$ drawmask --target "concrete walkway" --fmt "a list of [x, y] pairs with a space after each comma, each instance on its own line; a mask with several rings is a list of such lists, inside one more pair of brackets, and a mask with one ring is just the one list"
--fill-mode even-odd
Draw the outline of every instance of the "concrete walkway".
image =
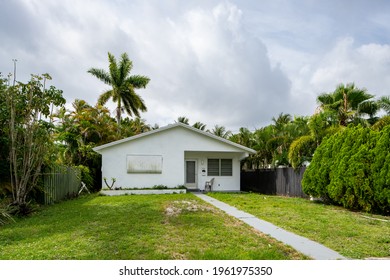
[[290, 246], [309, 257], [316, 260], [328, 260], [347, 259], [335, 251], [334, 251], [318, 243], [285, 230], [270, 223], [260, 219], [254, 216], [213, 198], [201, 193], [193, 193], [198, 197], [207, 202], [222, 210], [228, 214], [244, 222], [258, 230]]

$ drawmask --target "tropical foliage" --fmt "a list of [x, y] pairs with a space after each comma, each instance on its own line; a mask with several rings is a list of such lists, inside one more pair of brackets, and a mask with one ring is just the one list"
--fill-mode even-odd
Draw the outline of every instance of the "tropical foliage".
[[51, 114], [53, 106], [61, 106], [66, 102], [62, 95], [62, 91], [57, 89], [53, 85], [46, 89], [46, 82], [52, 78], [47, 74], [39, 76], [34, 74], [28, 83], [23, 83], [19, 82], [14, 85], [2, 89], [0, 93], [0, 99], [5, 100], [3, 113], [7, 118], [3, 132], [8, 139], [9, 155], [8, 159], [10, 166], [10, 178], [12, 190], [13, 205], [18, 209], [15, 211], [28, 211], [28, 194], [37, 186], [39, 177], [44, 164], [50, 162], [53, 148], [53, 135], [54, 127]]
[[[374, 96], [368, 93], [366, 89], [362, 89], [356, 88], [354, 84], [352, 83], [346, 85], [342, 84], [339, 85], [333, 93], [325, 93], [318, 96], [317, 100], [320, 105], [320, 108], [324, 111], [331, 111], [336, 113], [340, 125], [345, 126], [351, 123], [372, 123], [375, 119], [374, 117], [379, 108], [378, 103], [372, 100]], [[368, 116], [368, 119], [364, 119], [364, 116]]]
[[135, 91], [136, 89], [145, 88], [150, 80], [148, 77], [139, 75], [129, 75], [133, 67], [132, 62], [126, 53], [122, 53], [119, 64], [112, 53], [108, 53], [109, 67], [109, 72], [105, 71], [104, 69], [92, 68], [88, 70], [88, 72], [106, 84], [112, 87], [112, 88], [103, 93], [99, 98], [99, 105], [103, 105], [110, 99], [117, 103], [116, 115], [117, 123], [120, 126], [122, 111], [126, 111], [128, 115], [140, 117], [140, 112], [146, 112], [147, 108], [143, 100]]
[[351, 126], [331, 136], [322, 142], [315, 152], [312, 162], [305, 172], [302, 183], [304, 192], [315, 197], [322, 197], [323, 199], [332, 203], [341, 205], [347, 208], [379, 213], [390, 215], [390, 178], [389, 174], [390, 162], [390, 158], [388, 154], [390, 147], [390, 126], [388, 126], [381, 131], [377, 132], [359, 125], [355, 127]]
[[[137, 75], [129, 76], [132, 67], [132, 63], [126, 54], [122, 54], [118, 64], [113, 56], [109, 52], [109, 72], [100, 69], [90, 68], [89, 72], [113, 87], [103, 94], [96, 105], [92, 106], [83, 100], [76, 99], [72, 104], [72, 109], [64, 109], [65, 100], [62, 96], [62, 91], [57, 89], [53, 86], [45, 86], [51, 78], [47, 73], [41, 76], [33, 75], [31, 80], [27, 83], [18, 82], [10, 87], [9, 79], [0, 78], [0, 173], [1, 177], [0, 188], [0, 196], [8, 195], [7, 188], [12, 195], [13, 204], [20, 208], [27, 208], [28, 202], [31, 198], [30, 193], [39, 187], [44, 165], [59, 164], [76, 166], [81, 169], [82, 179], [90, 188], [97, 190], [101, 188], [100, 170], [101, 160], [99, 155], [93, 151], [93, 147], [150, 130], [159, 126], [150, 127], [144, 120], [139, 117], [140, 112], [146, 111], [146, 106], [141, 98], [135, 93], [135, 89], [143, 88], [149, 83], [149, 78]], [[103, 104], [110, 98], [117, 103], [116, 119], [112, 117], [109, 110]], [[135, 118], [121, 120], [121, 114], [123, 110]]]
[[[28, 193], [37, 186], [43, 164], [61, 164], [77, 166], [82, 170], [82, 180], [87, 183], [90, 189], [99, 190], [101, 186], [100, 171], [101, 160], [99, 155], [92, 150], [96, 146], [155, 129], [158, 125], [150, 126], [139, 114], [147, 110], [146, 104], [136, 91], [147, 86], [150, 80], [147, 76], [130, 75], [133, 65], [127, 54], [123, 52], [118, 62], [112, 53], [108, 53], [108, 70], [92, 68], [87, 71], [111, 88], [99, 96], [95, 105], [88, 104], [85, 100], [77, 99], [71, 103], [72, 107], [65, 110], [62, 91], [45, 85], [50, 79], [50, 75], [34, 76], [27, 84], [20, 83], [10, 86], [8, 80], [0, 78], [0, 179], [7, 182], [0, 182], [0, 195], [5, 196], [4, 185], [13, 195], [14, 201], [20, 205], [27, 202]], [[235, 142], [255, 150], [256, 154], [252, 155], [242, 162], [244, 168], [271, 168], [279, 166], [290, 166], [297, 168], [312, 162], [305, 178], [305, 191], [310, 194], [323, 197], [330, 201], [352, 208], [359, 208], [369, 211], [388, 211], [388, 187], [390, 179], [387, 178], [388, 158], [382, 151], [388, 151], [388, 139], [385, 134], [389, 132], [390, 122], [390, 97], [386, 96], [379, 98], [352, 84], [339, 84], [333, 92], [320, 94], [317, 99], [318, 107], [313, 116], [293, 116], [287, 113], [281, 113], [270, 119], [270, 124], [252, 131], [244, 127], [233, 133], [224, 126], [216, 125], [211, 129], [207, 129], [205, 124], [199, 121], [191, 124], [192, 127]], [[116, 110], [113, 117], [105, 104], [110, 99], [116, 103]], [[175, 121], [190, 125], [189, 118], [182, 116]], [[121, 118], [124, 111], [129, 115]], [[379, 112], [385, 113], [379, 118]]]

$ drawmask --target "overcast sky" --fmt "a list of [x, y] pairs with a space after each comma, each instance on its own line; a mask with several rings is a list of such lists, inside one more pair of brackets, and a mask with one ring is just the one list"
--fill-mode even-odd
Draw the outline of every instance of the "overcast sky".
[[75, 99], [83, 99], [94, 106], [99, 95], [109, 87], [86, 72], [91, 67], [108, 68], [107, 51], [118, 57], [126, 51], [134, 65], [132, 74], [147, 75], [151, 80], [146, 89], [138, 90], [149, 110], [141, 116], [150, 124], [163, 126], [173, 122], [180, 116], [188, 116], [191, 124], [201, 120], [210, 130], [215, 124], [222, 125], [236, 133], [240, 126], [254, 130], [270, 123], [272, 118], [282, 112], [294, 115], [312, 115], [316, 108], [316, 96], [321, 93], [333, 91], [338, 84], [351, 82], [377, 96], [390, 95], [390, 0], [321, 1], [299, 0], [294, 1], [286, 0], [219, 1], [215, 0], [142, 0], [138, 1], [114, 0], [89, 1], [11, 0], [0, 0], [0, 71], [4, 76], [13, 71], [13, 59], [17, 59], [17, 80], [26, 82], [32, 74], [49, 73], [53, 78], [52, 84], [63, 90], [69, 106]]

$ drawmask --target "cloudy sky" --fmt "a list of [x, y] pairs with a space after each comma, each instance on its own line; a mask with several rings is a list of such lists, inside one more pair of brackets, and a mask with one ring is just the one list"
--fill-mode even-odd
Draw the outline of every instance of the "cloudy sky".
[[[173, 122], [180, 116], [188, 116], [191, 124], [199, 120], [211, 128], [216, 124], [225, 126], [234, 132], [243, 126], [252, 130], [269, 124], [272, 118], [282, 112], [294, 115], [311, 115], [316, 109], [316, 96], [321, 93], [333, 91], [338, 84], [351, 82], [377, 96], [390, 95], [390, 1], [384, 0], [325, 1], [303, 0], [236, 0], [128, 0], [59, 1], [43, 0], [0, 0], [0, 71], [4, 76], [13, 71], [13, 59], [17, 59], [17, 80], [26, 82], [32, 74], [49, 73], [53, 78], [52, 84], [63, 90], [69, 106], [75, 99], [84, 99], [91, 104], [95, 104], [99, 95], [109, 88], [86, 71], [92, 67], [108, 69], [107, 51], [118, 57], [125, 51], [135, 65], [131, 73], [149, 76], [151, 80], [147, 88], [138, 91], [145, 101], [149, 110], [141, 115], [148, 123], [162, 126]], [[113, 110], [114, 104], [107, 104]]]

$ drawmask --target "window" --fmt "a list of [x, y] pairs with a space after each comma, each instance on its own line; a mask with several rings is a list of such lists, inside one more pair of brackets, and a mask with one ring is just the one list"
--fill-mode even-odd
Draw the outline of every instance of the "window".
[[160, 174], [162, 173], [163, 157], [160, 155], [127, 155], [127, 173], [141, 173]]
[[221, 159], [221, 176], [232, 176], [232, 159]]
[[207, 175], [210, 176], [232, 176], [232, 159], [208, 159], [208, 171]]
[[219, 176], [219, 159], [208, 159], [208, 176]]

